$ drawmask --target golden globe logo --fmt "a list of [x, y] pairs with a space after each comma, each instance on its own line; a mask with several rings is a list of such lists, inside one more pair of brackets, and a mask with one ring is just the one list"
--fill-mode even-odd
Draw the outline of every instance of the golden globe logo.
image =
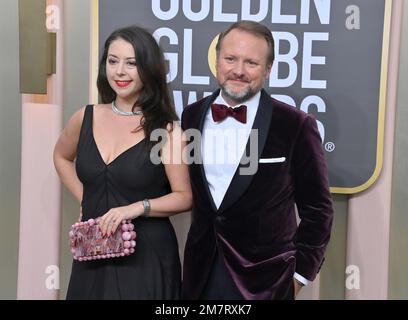
[[216, 46], [218, 41], [219, 35], [218, 33], [212, 41], [209, 47], [208, 52], [208, 63], [210, 70], [215, 78], [216, 76]]

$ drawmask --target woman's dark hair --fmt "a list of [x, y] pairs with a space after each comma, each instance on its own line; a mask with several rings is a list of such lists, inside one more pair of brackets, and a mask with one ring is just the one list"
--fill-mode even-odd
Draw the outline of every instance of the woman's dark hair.
[[226, 30], [219, 35], [218, 41], [216, 47], [216, 52], [218, 57], [221, 48], [222, 42], [225, 36], [230, 32], [235, 29], [253, 34], [255, 36], [263, 38], [267, 43], [269, 50], [267, 60], [268, 63], [272, 65], [274, 60], [274, 40], [270, 30], [265, 26], [259, 23], [252, 21], [243, 20], [237, 22], [233, 24]]
[[104, 46], [104, 51], [100, 62], [97, 83], [98, 90], [103, 103], [110, 103], [116, 99], [116, 94], [109, 84], [106, 73], [106, 63], [109, 47], [112, 42], [118, 39], [122, 39], [131, 44], [134, 48], [137, 68], [140, 79], [143, 84], [142, 89], [132, 110], [136, 107], [140, 107], [143, 112], [143, 116], [141, 122], [141, 127], [144, 131], [146, 137], [145, 141], [150, 148], [155, 144], [149, 138], [153, 130], [161, 128], [167, 128], [167, 125], [179, 120], [170, 98], [169, 90], [166, 79], [166, 75], [167, 65], [165, 61], [163, 53], [153, 36], [146, 30], [137, 26], [131, 26], [115, 30], [107, 39]]

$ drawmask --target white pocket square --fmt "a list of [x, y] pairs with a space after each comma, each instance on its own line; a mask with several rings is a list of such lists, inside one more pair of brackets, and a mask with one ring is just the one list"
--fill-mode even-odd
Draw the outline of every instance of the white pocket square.
[[276, 158], [263, 158], [259, 159], [259, 163], [281, 163], [285, 161], [286, 159], [286, 157], [280, 157]]

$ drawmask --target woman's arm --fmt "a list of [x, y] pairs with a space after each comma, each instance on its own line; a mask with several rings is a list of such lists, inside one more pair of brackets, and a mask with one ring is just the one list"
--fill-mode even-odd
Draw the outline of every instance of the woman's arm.
[[172, 192], [162, 197], [150, 200], [151, 209], [149, 216], [156, 217], [163, 217], [190, 210], [192, 205], [192, 195], [188, 169], [187, 165], [183, 160], [186, 156], [186, 139], [182, 138], [184, 137], [182, 130], [179, 126], [174, 125], [173, 130], [169, 133], [167, 141], [162, 150], [162, 161], [164, 165], [167, 177], [170, 183]]
[[[166, 174], [170, 184], [172, 192], [159, 198], [149, 199], [150, 205], [150, 210], [149, 217], [167, 217], [185, 211], [190, 210], [192, 205], [192, 195], [187, 164], [184, 163], [186, 148], [186, 139], [184, 139], [182, 129], [178, 126], [174, 126], [173, 130], [168, 133], [167, 140], [162, 149], [162, 154], [161, 158], [164, 165]], [[125, 206], [111, 209], [102, 217], [101, 226], [103, 233], [110, 234], [114, 232], [122, 220], [133, 219], [144, 213], [143, 201], [138, 202]]]
[[62, 182], [80, 203], [82, 199], [83, 188], [82, 184], [78, 178], [76, 173], [74, 161], [76, 157], [77, 147], [82, 122], [84, 113], [84, 108], [82, 108], [72, 116], [67, 125], [62, 132], [55, 146], [53, 156], [54, 164], [58, 174]]

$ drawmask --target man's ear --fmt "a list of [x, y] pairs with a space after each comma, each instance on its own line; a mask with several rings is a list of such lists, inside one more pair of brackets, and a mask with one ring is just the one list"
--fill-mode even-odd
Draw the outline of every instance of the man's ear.
[[265, 80], [267, 80], [269, 78], [272, 66], [272, 64], [268, 64], [265, 71]]
[[216, 77], [218, 73], [218, 60], [219, 62], [218, 56], [216, 56], [215, 61], [215, 66], [214, 64], [215, 69]]

